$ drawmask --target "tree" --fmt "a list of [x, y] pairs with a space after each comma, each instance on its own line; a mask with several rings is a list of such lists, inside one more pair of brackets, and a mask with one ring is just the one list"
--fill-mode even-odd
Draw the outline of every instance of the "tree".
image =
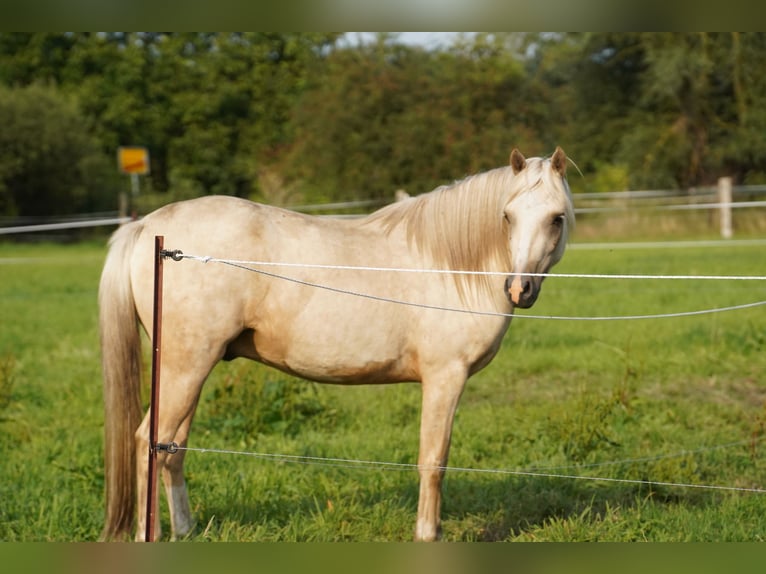
[[0, 141], [0, 212], [4, 215], [30, 216], [72, 213], [105, 209], [114, 202], [115, 190], [106, 184], [115, 182], [108, 174], [115, 170], [101, 152], [97, 141], [90, 131], [73, 98], [65, 96], [53, 87], [34, 84], [24, 88], [9, 89], [0, 86]]
[[187, 80], [193, 78], [192, 85], [171, 96], [172, 109], [177, 111], [176, 135], [168, 145], [169, 160], [172, 164], [171, 177], [197, 185], [202, 193], [219, 193], [248, 196], [255, 190], [261, 168], [292, 138], [287, 120], [293, 107], [305, 88], [307, 74], [322, 56], [322, 51], [334, 41], [334, 34], [302, 34], [249, 33], [245, 34], [220, 34], [211, 39], [213, 46], [202, 54], [186, 74]]
[[299, 136], [285, 159], [283, 171], [300, 178], [311, 192], [327, 200], [370, 198], [390, 199], [396, 189], [404, 188], [411, 193], [421, 193], [465, 175], [505, 164], [514, 144], [534, 152], [542, 148], [535, 127], [539, 119], [524, 90], [524, 69], [516, 53], [507, 49], [508, 37], [496, 35], [479, 36], [450, 50], [431, 51], [400, 45], [384, 34], [374, 43], [353, 49], [337, 49], [330, 54], [316, 71], [311, 87], [300, 101], [293, 116], [293, 131]]
[[114, 154], [119, 145], [143, 145], [149, 149], [152, 160], [151, 188], [163, 192], [176, 185], [194, 194], [213, 193], [249, 195], [257, 184], [259, 165], [291, 138], [285, 130], [290, 110], [305, 86], [305, 75], [339, 35], [332, 33], [298, 34], [268, 33], [62, 33], [0, 34], [0, 82], [21, 87], [41, 80], [58, 86], [62, 92], [75, 95], [107, 154]]
[[[766, 180], [766, 78], [759, 68], [766, 54], [765, 33], [488, 33], [463, 36], [450, 46], [429, 50], [399, 44], [395, 34], [379, 34], [374, 42], [351, 47], [336, 42], [340, 34], [324, 33], [0, 33], [0, 85], [17, 89], [42, 83], [72, 98], [106, 156], [113, 158], [119, 145], [145, 145], [151, 153], [152, 173], [144, 186], [158, 202], [210, 193], [286, 198], [273, 188], [300, 189], [305, 201], [387, 198], [399, 187], [418, 194], [450, 180], [507, 162], [509, 150], [516, 145], [529, 155], [545, 155], [561, 144], [591, 182], [607, 190], [611, 186], [686, 188], [711, 183], [721, 174], [752, 182]], [[8, 190], [4, 200], [11, 210]]]
[[766, 118], [762, 111], [766, 92], [763, 75], [756, 70], [766, 53], [764, 34], [712, 33], [629, 33], [573, 35], [582, 47], [574, 62], [572, 79], [576, 96], [571, 130], [580, 134], [582, 143], [577, 150], [587, 159], [579, 164], [590, 172], [605, 164], [626, 166], [632, 187], [674, 187], [685, 188], [713, 183], [720, 175], [732, 175], [741, 180], [759, 175], [765, 158], [762, 142]]

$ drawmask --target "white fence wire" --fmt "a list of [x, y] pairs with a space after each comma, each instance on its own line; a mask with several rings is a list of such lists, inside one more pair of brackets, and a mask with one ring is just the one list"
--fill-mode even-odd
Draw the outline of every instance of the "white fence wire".
[[[695, 456], [706, 452], [747, 445], [752, 448], [765, 437], [760, 436], [744, 441], [739, 441], [667, 454], [607, 461], [591, 464], [521, 469], [478, 468], [449, 466], [439, 468], [444, 471], [568, 480], [581, 480], [599, 482], [738, 492], [743, 493], [766, 494], [765, 488], [610, 477], [554, 472], [558, 470], [584, 470], [619, 465], [629, 465], [685, 456]], [[500, 313], [475, 311], [427, 305], [389, 299], [318, 284], [270, 272], [263, 269], [276, 267], [349, 271], [359, 272], [494, 275], [509, 276], [515, 273], [505, 273], [336, 265], [307, 264], [288, 262], [233, 260], [184, 253], [180, 250], [166, 251], [177, 261], [188, 259], [205, 264], [210, 262], [231, 266], [275, 278], [344, 294], [394, 303], [454, 312], [464, 312], [485, 315], [507, 315]], [[182, 447], [173, 444], [173, 449], [205, 453], [245, 456], [277, 462], [371, 470], [416, 470], [421, 467], [417, 464], [289, 454], [281, 454], [209, 448]], [[664, 280], [679, 281], [766, 281], [766, 276], [760, 275], [728, 276], [720, 275], [662, 275], [549, 273], [530, 275], [571, 279]], [[698, 311], [639, 316], [609, 317], [569, 317], [514, 315], [525, 318], [583, 320], [616, 320], [679, 317], [743, 309], [766, 305], [766, 300], [728, 307]]]
[[[233, 260], [189, 254], [184, 254], [178, 249], [174, 258], [192, 260], [204, 263], [212, 262], [237, 268], [293, 283], [347, 295], [383, 302], [426, 309], [486, 316], [512, 317], [526, 319], [583, 321], [615, 321], [674, 318], [702, 315], [747, 309], [766, 305], [766, 300], [762, 300], [724, 307], [668, 313], [637, 315], [609, 316], [573, 316], [539, 315], [508, 313], [451, 307], [400, 300], [321, 284], [264, 270], [263, 267], [278, 267], [348, 271], [439, 274], [512, 276], [521, 274], [510, 272], [496, 272], [378, 267], [310, 264], [286, 262]], [[766, 276], [681, 275], [640, 275], [620, 274], [524, 273], [529, 276], [574, 279], [660, 280], [748, 281], [766, 281]]]

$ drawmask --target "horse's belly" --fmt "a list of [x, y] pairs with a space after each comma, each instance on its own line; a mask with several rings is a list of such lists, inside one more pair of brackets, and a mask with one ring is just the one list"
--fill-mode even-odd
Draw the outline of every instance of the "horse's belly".
[[413, 380], [415, 376], [405, 376], [398, 360], [380, 361], [354, 362], [346, 361], [333, 363], [310, 361], [305, 361], [298, 357], [285, 362], [282, 370], [301, 377], [321, 382], [348, 384], [366, 384], [399, 382], [407, 380]]
[[245, 357], [261, 362], [293, 375], [315, 381], [350, 384], [386, 383], [419, 380], [414, 354], [400, 349], [396, 346], [384, 344], [383, 340], [372, 342], [353, 337], [347, 340], [323, 337], [290, 337], [285, 330], [270, 333], [247, 330], [229, 344], [225, 358]]

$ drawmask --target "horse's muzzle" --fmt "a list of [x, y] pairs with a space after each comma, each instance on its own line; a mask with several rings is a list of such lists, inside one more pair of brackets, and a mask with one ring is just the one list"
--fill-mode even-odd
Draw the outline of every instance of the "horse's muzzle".
[[540, 286], [531, 277], [522, 275], [508, 276], [505, 282], [505, 291], [508, 298], [515, 307], [524, 308], [530, 308], [536, 301], [539, 294]]

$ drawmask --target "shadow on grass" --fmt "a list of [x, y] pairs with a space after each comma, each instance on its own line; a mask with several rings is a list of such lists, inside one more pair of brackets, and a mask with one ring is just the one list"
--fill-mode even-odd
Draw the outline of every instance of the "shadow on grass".
[[[710, 493], [641, 484], [623, 484], [534, 477], [478, 477], [456, 474], [448, 475], [445, 482], [442, 513], [446, 540], [463, 541], [503, 541], [533, 533], [553, 521], [578, 521], [585, 529], [590, 521], [600, 520], [616, 509], [629, 513], [650, 498], [654, 504], [694, 506], [706, 504]], [[286, 538], [291, 540], [362, 541], [368, 536], [376, 540], [410, 541], [415, 525], [418, 491], [417, 476], [412, 472], [398, 485], [372, 486], [356, 482], [353, 476], [330, 479], [339, 486], [332, 509], [325, 488], [315, 485], [287, 486], [284, 491], [267, 490], [252, 496], [242, 492], [227, 499], [204, 503], [197, 518], [200, 522], [191, 539], [204, 539], [205, 522], [214, 517], [217, 522], [227, 522], [229, 532], [255, 533], [261, 530], [269, 540]], [[355, 485], [350, 500], [341, 500], [347, 485]]]
[[584, 525], [601, 520], [619, 508], [619, 515], [635, 510], [649, 500], [656, 504], [694, 506], [705, 504], [705, 496], [711, 493], [643, 484], [615, 483], [559, 478], [528, 477], [480, 478], [456, 476], [447, 480], [444, 491], [443, 520], [455, 523], [456, 529], [451, 536], [456, 540], [497, 541], [507, 540], [535, 532], [552, 522], [579, 522]]

